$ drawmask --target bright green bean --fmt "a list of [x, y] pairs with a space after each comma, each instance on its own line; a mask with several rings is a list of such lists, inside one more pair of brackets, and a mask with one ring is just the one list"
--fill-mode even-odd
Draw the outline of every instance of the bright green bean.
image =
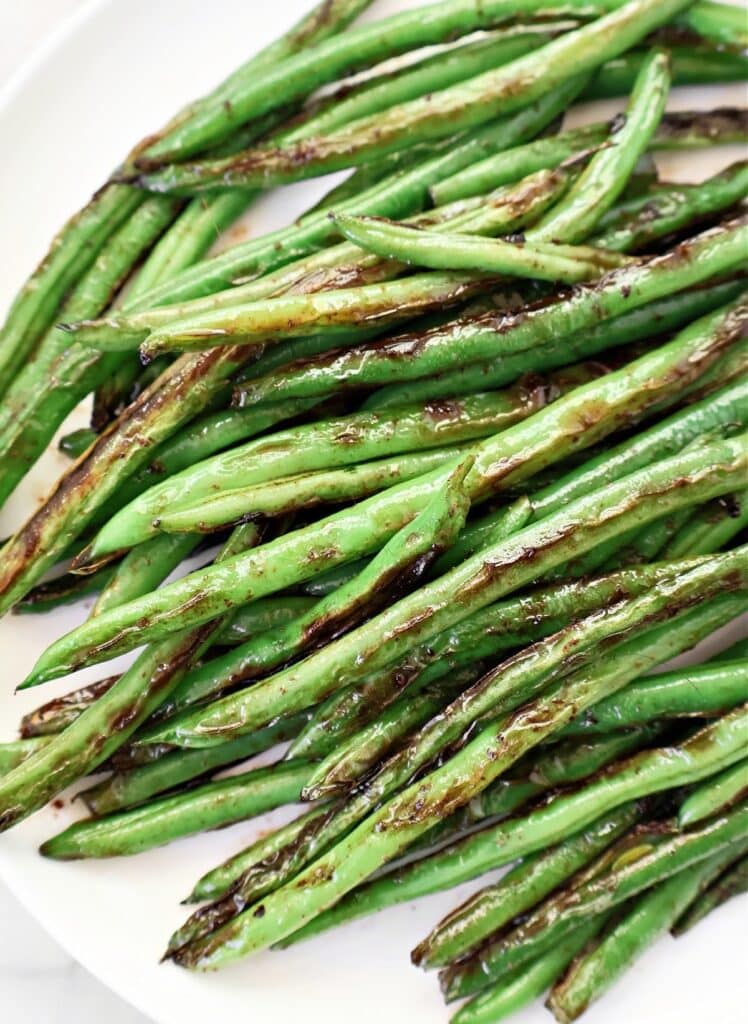
[[667, 50], [655, 49], [646, 58], [637, 76], [620, 129], [612, 134], [609, 146], [597, 152], [567, 193], [527, 235], [528, 239], [559, 240], [572, 243], [580, 241], [592, 231], [605, 211], [610, 208], [624, 189], [637, 162], [646, 149], [654, 135], [665, 108], [671, 81], [669, 56]]
[[212, 774], [218, 770], [247, 759], [293, 737], [305, 720], [305, 715], [284, 719], [241, 740], [205, 751], [175, 751], [149, 763], [113, 775], [81, 793], [81, 797], [92, 815], [98, 817], [145, 803], [153, 797], [175, 788], [186, 782]]
[[564, 735], [579, 736], [607, 732], [612, 729], [625, 728], [674, 716], [690, 716], [703, 717], [726, 711], [737, 704], [748, 701], [748, 661], [721, 661], [712, 663], [673, 670], [638, 680], [609, 699], [591, 708], [567, 727]]
[[[494, 885], [480, 891], [445, 917], [411, 953], [412, 963], [427, 968], [441, 967], [462, 957], [493, 932], [509, 924], [512, 919], [527, 911], [592, 860], [638, 820], [642, 812], [635, 801], [606, 814], [587, 827], [556, 845], [524, 858]], [[473, 913], [473, 906], [480, 907], [480, 915]]]

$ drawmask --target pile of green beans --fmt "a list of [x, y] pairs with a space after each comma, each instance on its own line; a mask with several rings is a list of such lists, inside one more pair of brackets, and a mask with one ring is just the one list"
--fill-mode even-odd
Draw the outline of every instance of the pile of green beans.
[[[14, 492], [78, 402], [92, 399], [91, 428], [65, 435], [58, 447], [72, 461], [50, 494], [0, 550], [0, 613], [39, 614], [85, 599], [91, 614], [42, 653], [18, 689], [28, 689], [141, 649], [129, 667], [44, 701], [21, 717], [17, 736], [0, 743], [0, 832], [13, 827], [80, 781], [84, 816], [41, 844], [42, 855], [59, 860], [126, 856], [301, 803], [280, 828], [249, 831], [228, 859], [201, 875], [185, 902], [200, 904], [170, 938], [165, 957], [190, 970], [211, 970], [268, 947], [284, 947], [356, 918], [508, 868], [432, 926], [410, 955], [415, 966], [438, 970], [446, 1001], [462, 999], [454, 1024], [492, 1024], [542, 995], [558, 1022], [575, 1021], [660, 934], [682, 934], [748, 885], [748, 653], [744, 640], [715, 654], [713, 635], [748, 612], [748, 291], [746, 287], [748, 164], [738, 159], [702, 182], [660, 181], [658, 156], [748, 142], [745, 109], [667, 110], [674, 87], [743, 81], [748, 37], [739, 10], [706, 0], [442, 0], [353, 26], [372, 0], [329, 0], [131, 151], [89, 204], [66, 224], [12, 305], [0, 334], [0, 503]], [[208, 255], [213, 242], [267, 189], [345, 169], [351, 171], [294, 223]], [[617, 96], [620, 114], [590, 123], [575, 104]], [[710, 656], [667, 664], [706, 640]]]

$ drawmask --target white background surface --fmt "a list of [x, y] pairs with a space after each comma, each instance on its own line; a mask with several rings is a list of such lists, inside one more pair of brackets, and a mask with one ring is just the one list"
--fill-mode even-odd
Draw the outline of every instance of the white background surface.
[[[151, 1011], [160, 1024], [204, 1022], [208, 1016], [284, 1024], [303, 1019], [309, 1024], [378, 1024], [384, 1014], [394, 1024], [447, 1021], [433, 979], [406, 968], [405, 952], [460, 894], [452, 892], [355, 924], [325, 939], [280, 955], [267, 955], [216, 977], [198, 978], [154, 965], [168, 932], [185, 916], [176, 903], [201, 872], [241, 846], [246, 825], [121, 862], [63, 865], [43, 861], [32, 853], [40, 840], [63, 826], [73, 813], [67, 808], [38, 815], [3, 839], [4, 866], [12, 873], [14, 888], [71, 950], [111, 984]], [[54, 62], [59, 105], [50, 109], [48, 93], [37, 93], [18, 124], [24, 137], [12, 132], [4, 137], [0, 181], [20, 180], [38, 205], [24, 202], [20, 211], [6, 206], [0, 219], [14, 243], [0, 246], [0, 306], [24, 277], [55, 228], [79, 205], [135, 137], [159, 123], [190, 95], [197, 94], [272, 34], [271, 25], [282, 7], [284, 23], [305, 4], [300, 0], [280, 0], [266, 7], [253, 0], [119, 0], [108, 5], [113, 16], [88, 58]], [[665, 938], [588, 1018], [589, 1024], [623, 1024], [635, 1019], [650, 1024], [739, 1024], [748, 994], [740, 951], [746, 947], [737, 901], [674, 948]], [[4, 892], [0, 904], [0, 1022], [44, 1024], [129, 1024], [146, 1020], [113, 997], [44, 936]], [[0, 83], [24, 60], [34, 42], [79, 5], [81, 0], [0, 0]], [[27, 618], [0, 627], [3, 668], [19, 679], [51, 636], [71, 627], [84, 613], [80, 608], [61, 613], [45, 628]], [[0, 724], [8, 735], [21, 710], [39, 700], [33, 694], [0, 707]], [[22, 500], [27, 507], [61, 465], [53, 457], [43, 466]], [[293, 216], [293, 189], [263, 207], [263, 219]], [[678, 96], [679, 106], [710, 106], [718, 99], [713, 90]], [[687, 168], [696, 180], [717, 169], [697, 158]], [[520, 1017], [522, 1024], [551, 1020], [535, 1008]], [[719, 93], [719, 102], [740, 102], [740, 89]], [[213, 55], [207, 66], [195, 59], [201, 46]], [[395, 6], [398, 0], [380, 0], [378, 12]], [[244, 28], [226, 35], [232, 18]], [[129, 41], [133, 33], [141, 40], [134, 53]], [[261, 21], [263, 40], [252, 30]], [[10, 515], [23, 512], [18, 502]]]
[[[147, 1018], [132, 1008], [94, 978], [55, 942], [18, 902], [0, 880], [0, 1016], [5, 1024], [103, 1024], [145, 1024]], [[27, 58], [35, 46], [64, 19], [82, 4], [83, 0], [5, 0], [0, 5], [0, 89]]]

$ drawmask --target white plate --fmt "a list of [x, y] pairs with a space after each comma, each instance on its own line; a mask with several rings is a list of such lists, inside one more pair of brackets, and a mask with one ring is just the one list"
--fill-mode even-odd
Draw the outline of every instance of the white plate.
[[[407, 952], [438, 918], [478, 883], [364, 920], [282, 954], [265, 954], [216, 976], [196, 976], [156, 962], [171, 931], [185, 916], [178, 902], [204, 871], [248, 843], [268, 821], [252, 822], [129, 859], [99, 863], [55, 864], [36, 855], [37, 844], [78, 816], [66, 798], [62, 807], [45, 810], [0, 839], [0, 875], [43, 925], [85, 967], [160, 1024], [203, 1024], [208, 1019], [347, 1024], [432, 1024], [449, 1019], [433, 978], [409, 967]], [[44, 250], [52, 234], [102, 180], [134, 140], [165, 121], [186, 100], [201, 93], [299, 16], [310, 0], [276, 0], [270, 5], [240, 0], [109, 0], [90, 5], [47, 45], [0, 98], [0, 226], [0, 309], [4, 308]], [[591, 1024], [628, 1024], [632, 1019], [683, 1024], [735, 1024], [743, 1018], [748, 992], [739, 960], [746, 933], [740, 929], [741, 902], [735, 901], [676, 945], [664, 938], [587, 1017]], [[12, 738], [20, 715], [46, 697], [70, 688], [70, 681], [12, 698], [12, 690], [48, 642], [86, 617], [86, 606], [80, 605], [44, 618], [8, 617], [0, 624], [3, 694], [0, 704], [0, 738]], [[59, 455], [49, 454], [0, 517], [0, 535], [7, 534], [38, 501], [65, 464]], [[265, 200], [248, 217], [249, 230], [257, 232], [287, 221], [321, 189], [301, 185]], [[743, 154], [734, 151], [667, 160], [667, 174], [697, 180]], [[742, 88], [683, 90], [672, 103], [681, 107], [743, 102]], [[377, 14], [415, 5], [413, 0], [378, 0]], [[550, 1020], [539, 1005], [516, 1018], [518, 1024]], [[77, 677], [76, 684], [103, 674], [94, 669]], [[594, 117], [617, 108], [598, 104]]]

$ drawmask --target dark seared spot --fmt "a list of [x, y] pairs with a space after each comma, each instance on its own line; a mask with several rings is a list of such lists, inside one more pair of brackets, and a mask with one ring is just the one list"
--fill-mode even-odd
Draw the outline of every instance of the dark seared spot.
[[425, 415], [432, 420], [436, 421], [445, 420], [455, 420], [464, 414], [464, 407], [463, 403], [456, 399], [429, 400], [423, 407]]

